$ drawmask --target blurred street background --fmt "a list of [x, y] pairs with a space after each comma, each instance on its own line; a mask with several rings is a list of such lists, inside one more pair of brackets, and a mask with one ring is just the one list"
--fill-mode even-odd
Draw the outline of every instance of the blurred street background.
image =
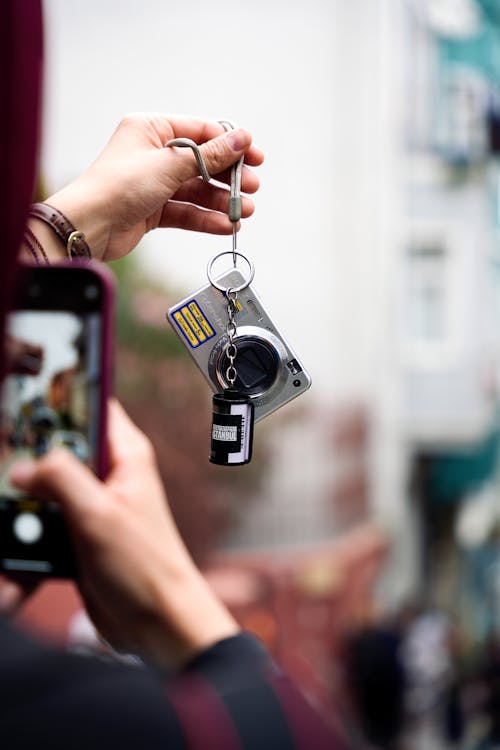
[[[149, 234], [129, 258], [113, 265], [118, 280], [116, 392], [138, 424], [152, 437], [175, 515], [192, 552], [216, 590], [241, 621], [267, 644], [314, 704], [360, 748], [391, 750], [494, 750], [500, 740], [500, 0], [213, 0], [209, 3], [192, 0], [45, 0], [46, 54], [42, 181], [48, 195], [84, 170], [101, 149], [123, 115], [135, 110], [229, 118], [249, 129], [266, 155], [254, 216], [242, 223], [238, 244], [257, 266], [254, 285], [270, 314], [313, 376], [311, 390], [256, 426], [252, 464], [229, 470], [208, 464], [211, 391], [164, 320], [167, 308], [206, 283], [205, 264], [215, 253], [231, 248], [231, 239], [166, 230]], [[71, 585], [53, 582], [38, 593], [21, 616], [26, 624], [77, 647], [89, 635]]]

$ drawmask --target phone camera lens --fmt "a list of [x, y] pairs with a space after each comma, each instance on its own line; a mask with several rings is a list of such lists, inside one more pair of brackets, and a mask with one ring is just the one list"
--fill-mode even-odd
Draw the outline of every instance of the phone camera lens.
[[84, 294], [85, 298], [90, 301], [95, 300], [96, 300], [99, 294], [99, 290], [97, 286], [93, 284], [92, 284], [85, 287]]

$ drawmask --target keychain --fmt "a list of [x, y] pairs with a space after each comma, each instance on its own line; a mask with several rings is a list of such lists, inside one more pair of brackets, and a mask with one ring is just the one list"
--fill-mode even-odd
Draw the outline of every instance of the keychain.
[[[242, 286], [235, 288], [223, 288], [212, 276], [211, 270], [215, 261], [230, 251], [217, 254], [208, 265], [207, 272], [210, 283], [225, 294], [227, 301], [227, 310], [228, 320], [226, 328], [227, 343], [225, 349], [225, 354], [229, 362], [226, 372], [228, 387], [213, 396], [213, 416], [212, 420], [210, 462], [222, 465], [239, 465], [247, 463], [251, 460], [254, 418], [254, 406], [249, 395], [238, 390], [235, 385], [237, 377], [236, 360], [238, 351], [235, 341], [237, 333], [234, 315], [237, 310], [237, 294], [251, 283], [254, 273], [253, 265], [246, 259], [251, 270], [249, 278]], [[231, 178], [228, 215], [233, 225], [232, 240], [232, 256], [234, 269], [236, 267], [238, 254], [237, 247], [237, 224], [241, 217], [241, 177], [244, 159], [243, 155], [231, 169]], [[165, 146], [178, 146], [189, 147], [193, 150], [201, 176], [205, 181], [210, 182], [211, 178], [204, 163], [198, 144], [187, 138], [177, 138], [169, 141]], [[235, 129], [235, 125], [227, 120], [219, 120], [226, 131]]]
[[[207, 275], [210, 283], [226, 295], [228, 321], [226, 327], [227, 342], [224, 353], [229, 364], [226, 370], [226, 380], [229, 385], [225, 390], [213, 396], [213, 405], [210, 462], [221, 465], [240, 465], [250, 462], [253, 442], [254, 406], [249, 395], [239, 391], [236, 387], [237, 374], [236, 361], [238, 351], [236, 342], [237, 332], [234, 316], [238, 309], [237, 302], [237, 294], [253, 281], [254, 267], [246, 257], [250, 270], [249, 278], [240, 287], [224, 288], [212, 277], [212, 269], [216, 261], [226, 253], [217, 254], [207, 266]], [[232, 168], [228, 215], [233, 225], [232, 240], [232, 256], [234, 269], [236, 268], [238, 255], [237, 246], [237, 223], [241, 218], [241, 177], [243, 157]], [[235, 126], [228, 121], [220, 121], [227, 131]]]
[[[220, 253], [211, 260], [207, 268], [207, 275], [212, 286], [224, 293], [227, 301], [226, 311], [228, 320], [225, 330], [227, 342], [224, 349], [224, 354], [228, 363], [225, 373], [225, 381], [229, 387], [213, 396], [213, 414], [212, 421], [210, 462], [222, 465], [239, 465], [247, 463], [251, 460], [254, 418], [254, 405], [249, 395], [239, 390], [236, 386], [237, 377], [236, 360], [238, 353], [236, 341], [237, 335], [237, 327], [234, 320], [234, 316], [238, 310], [238, 293], [249, 287], [254, 275], [254, 267], [250, 260], [236, 250], [236, 245], [233, 239], [233, 250]], [[247, 261], [250, 270], [248, 278], [239, 286], [226, 288], [212, 276], [212, 270], [215, 262], [221, 257], [232, 252], [234, 266], [238, 255]]]
[[[243, 164], [243, 156], [232, 168], [228, 214], [233, 226], [232, 250], [223, 251], [214, 256], [207, 266], [207, 275], [209, 283], [169, 309], [167, 313], [168, 320], [214, 391], [212, 420], [210, 462], [221, 465], [234, 466], [248, 463], [251, 459], [254, 421], [261, 419], [310, 388], [311, 378], [299, 359], [270, 317], [252, 286], [255, 270], [250, 258], [237, 249], [237, 224], [241, 217], [241, 179]], [[187, 138], [177, 138], [168, 142], [166, 146], [186, 146], [193, 150], [201, 177], [208, 182], [212, 182], [197, 143]], [[220, 274], [214, 270], [216, 265], [223, 256], [232, 256], [232, 268]], [[237, 266], [239, 259], [248, 265], [246, 275]], [[235, 127], [231, 122], [220, 120], [227, 131]]]

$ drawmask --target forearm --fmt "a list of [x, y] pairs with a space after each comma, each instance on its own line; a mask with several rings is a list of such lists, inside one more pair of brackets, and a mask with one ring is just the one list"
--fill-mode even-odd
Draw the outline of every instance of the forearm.
[[138, 635], [142, 655], [153, 662], [173, 668], [178, 668], [218, 642], [240, 633], [240, 627], [231, 614], [215, 595], [195, 565], [189, 561], [177, 571], [161, 577], [158, 591], [153, 595], [157, 602], [157, 610], [149, 627], [142, 627]]

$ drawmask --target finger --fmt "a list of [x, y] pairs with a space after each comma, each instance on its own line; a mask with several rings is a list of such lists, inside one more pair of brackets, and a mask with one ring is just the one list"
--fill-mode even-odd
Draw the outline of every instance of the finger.
[[36, 497], [46, 500], [56, 501], [61, 505], [69, 522], [81, 526], [89, 515], [104, 508], [109, 502], [101, 483], [87, 467], [69, 451], [64, 449], [55, 449], [39, 460], [23, 460], [14, 465], [10, 473], [10, 480], [17, 487]]
[[241, 128], [237, 128], [200, 145], [200, 151], [208, 171], [210, 175], [217, 175], [232, 165], [241, 158], [251, 145], [251, 134]]
[[[239, 160], [251, 144], [251, 135], [242, 129], [232, 131], [227, 132], [202, 144], [199, 148], [201, 156], [209, 174], [214, 175], [221, 173]], [[170, 176], [180, 184], [180, 183], [199, 174], [199, 168], [194, 154], [190, 148], [180, 147], [163, 149], [164, 154], [163, 158], [168, 160]]]
[[15, 612], [33, 592], [38, 587], [38, 582], [28, 582], [15, 581], [0, 575], [0, 612], [6, 614], [14, 614]]
[[138, 464], [145, 461], [154, 462], [154, 452], [151, 443], [147, 437], [130, 418], [120, 403], [115, 399], [110, 399], [108, 403], [108, 455], [110, 463], [110, 476], [132, 471], [136, 474]]
[[182, 116], [168, 116], [154, 112], [133, 112], [123, 116], [109, 142], [112, 146], [124, 139], [130, 144], [140, 144], [149, 143], [159, 148], [164, 147], [168, 140], [177, 137], [185, 137], [194, 140], [198, 143], [214, 138], [224, 132], [224, 128], [217, 122], [198, 118]]
[[232, 234], [233, 226], [227, 214], [211, 211], [197, 207], [187, 203], [178, 203], [169, 201], [163, 212], [160, 224], [161, 227], [168, 227], [214, 234], [227, 235]]
[[[227, 214], [229, 201], [229, 193], [226, 189], [217, 187], [210, 185], [198, 178], [194, 178], [183, 183], [179, 189], [172, 197], [172, 201], [190, 203], [194, 205]], [[242, 216], [246, 218], [254, 213], [254, 205], [252, 201], [246, 197], [242, 197]]]
[[16, 583], [6, 580], [0, 581], [0, 612], [4, 614], [13, 614], [20, 605], [23, 599], [22, 591]]
[[[225, 132], [224, 128], [220, 123], [215, 120], [210, 120], [203, 118], [179, 115], [160, 116], [163, 122], [158, 125], [163, 128], [167, 137], [186, 137], [191, 139], [198, 143], [202, 143], [217, 137]], [[168, 136], [168, 133], [173, 131], [174, 136]]]
[[[204, 143], [225, 134], [225, 130], [220, 123], [214, 120], [176, 115], [167, 116], [162, 114], [140, 112], [126, 115], [121, 121], [110, 142], [110, 143], [119, 142], [125, 137], [128, 145], [134, 142], [141, 144], [146, 141], [160, 148], [164, 147], [169, 140], [179, 137], [189, 138], [199, 144]], [[259, 166], [264, 159], [263, 152], [252, 143], [247, 149], [245, 155], [245, 162], [252, 166]]]
[[[241, 189], [243, 193], [253, 194], [259, 189], [260, 183], [259, 179], [255, 173], [246, 167], [243, 166], [241, 182]], [[219, 174], [212, 175], [213, 179], [219, 182], [230, 185], [231, 181], [231, 170], [230, 168]]]
[[[223, 134], [235, 131], [225, 131], [220, 122], [196, 118], [177, 116], [173, 115], [166, 118], [169, 127], [173, 128], [176, 137], [185, 137], [190, 138], [199, 144], [209, 141]], [[252, 143], [245, 152], [245, 162], [250, 166], [258, 166], [264, 162], [264, 155], [262, 150]]]

